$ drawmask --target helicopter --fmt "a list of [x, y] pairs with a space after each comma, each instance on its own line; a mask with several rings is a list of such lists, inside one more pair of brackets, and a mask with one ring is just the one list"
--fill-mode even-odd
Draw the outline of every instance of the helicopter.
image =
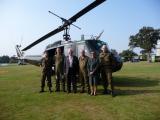
[[[95, 51], [98, 56], [99, 54], [103, 45], [107, 45], [108, 44], [103, 41], [99, 40], [99, 39], [104, 31], [102, 31], [99, 35], [95, 37], [91, 37], [90, 39], [84, 39], [84, 35], [81, 36], [81, 40], [76, 40], [72, 41], [69, 32], [71, 24], [72, 25], [77, 28], [80, 29], [82, 29], [72, 23], [85, 14], [101, 4], [107, 0], [96, 0], [90, 4], [76, 14], [70, 18], [68, 20], [62, 17], [61, 17], [54, 13], [50, 11], [47, 11], [50, 13], [56, 16], [61, 19], [63, 24], [57, 28], [45, 35], [40, 38], [29, 45], [23, 49], [21, 50], [24, 51], [25, 51], [29, 49], [43, 41], [52, 36], [62, 31], [64, 31], [63, 38], [63, 40], [59, 40], [54, 42], [54, 43], [47, 45], [45, 49], [45, 52], [48, 52], [49, 57], [53, 57], [56, 53], [56, 49], [59, 48], [61, 49], [62, 53], [66, 56], [67, 56], [69, 47], [70, 48], [72, 48], [74, 52], [73, 54], [78, 57], [80, 56], [80, 52], [83, 48], [85, 51], [86, 55], [90, 57], [91, 55], [90, 51]], [[115, 72], [121, 69], [123, 64], [121, 59], [119, 55], [111, 52], [112, 51], [110, 51], [113, 57], [112, 71]], [[42, 58], [42, 56], [41, 55], [35, 56], [31, 55], [33, 56], [24, 56], [23, 58], [25, 62], [33, 64], [37, 66], [40, 66]]]

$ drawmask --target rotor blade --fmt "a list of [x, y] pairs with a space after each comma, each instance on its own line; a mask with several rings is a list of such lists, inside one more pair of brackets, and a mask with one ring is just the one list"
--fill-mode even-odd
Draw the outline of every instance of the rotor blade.
[[81, 30], [81, 28], [73, 24], [70, 24], [77, 28]]
[[77, 19], [85, 14], [91, 10], [99, 5], [105, 1], [107, 0], [95, 0], [95, 1], [83, 9], [79, 12], [73, 16], [68, 20], [64, 22], [64, 24], [56, 29], [45, 35], [28, 46], [23, 49], [22, 51], [28, 50], [29, 49], [39, 43], [52, 36], [60, 32], [65, 29], [65, 27], [69, 26], [70, 25], [77, 20]]
[[91, 10], [99, 5], [105, 1], [107, 0], [95, 0], [95, 1], [83, 9], [79, 12], [73, 16], [67, 21], [70, 21], [72, 23], [76, 21], [77, 19], [85, 14]]
[[64, 22], [68, 21], [66, 19], [61, 17], [54, 13], [50, 11], [47, 12], [52, 13], [50, 14], [54, 15], [59, 18]]
[[61, 26], [56, 29], [45, 35], [31, 44], [23, 49], [22, 51], [25, 51], [29, 49], [37, 44], [50, 37], [64, 30], [64, 27]]
[[[65, 18], [61, 17], [54, 13], [50, 11], [48, 11], [49, 13], [59, 18], [64, 22], [68, 22], [67, 21]], [[81, 30], [81, 28], [73, 24], [72, 23], [73, 26]]]

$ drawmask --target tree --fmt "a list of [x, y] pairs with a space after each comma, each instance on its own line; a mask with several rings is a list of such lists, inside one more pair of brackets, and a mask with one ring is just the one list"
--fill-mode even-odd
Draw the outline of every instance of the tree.
[[152, 49], [155, 49], [157, 44], [157, 42], [160, 38], [160, 29], [155, 29], [151, 27], [143, 27], [143, 29], [142, 27], [136, 35], [131, 35], [129, 39], [130, 40], [129, 45], [131, 48], [140, 47], [143, 51], [143, 52], [147, 53], [147, 58], [149, 62], [151, 61], [151, 57]]
[[14, 54], [11, 58], [10, 56], [10, 63], [18, 63], [18, 59]]
[[9, 63], [10, 59], [9, 56], [3, 55], [5, 56], [1, 56], [0, 59], [0, 63]]
[[116, 55], [117, 54], [119, 53], [114, 49], [111, 49], [111, 52]]
[[125, 61], [131, 61], [134, 56], [138, 56], [136, 53], [131, 50], [123, 50], [122, 53], [118, 54], [125, 59], [123, 60]]

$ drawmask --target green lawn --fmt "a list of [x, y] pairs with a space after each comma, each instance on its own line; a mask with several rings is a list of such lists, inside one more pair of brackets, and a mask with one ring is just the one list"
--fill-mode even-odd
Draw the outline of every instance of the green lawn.
[[[57, 93], [54, 92], [50, 94], [46, 86], [46, 92], [42, 94], [38, 93], [40, 89], [40, 76], [41, 78], [40, 68], [33, 66], [29, 65], [23, 66], [12, 65], [5, 67], [0, 67], [0, 120], [160, 120], [160, 63], [148, 63], [143, 62], [139, 63], [125, 63], [120, 71], [113, 74], [117, 96], [113, 98], [109, 95], [102, 95], [101, 92], [103, 89], [101, 85], [98, 88], [99, 95], [95, 96], [90, 96], [86, 94], [82, 94], [78, 93], [77, 94]], [[54, 78], [51, 79], [54, 81]]]

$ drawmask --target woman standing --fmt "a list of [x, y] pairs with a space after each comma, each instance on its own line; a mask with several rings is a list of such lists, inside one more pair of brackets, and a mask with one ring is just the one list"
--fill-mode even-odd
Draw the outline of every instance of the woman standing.
[[87, 69], [88, 67], [89, 81], [91, 91], [91, 95], [92, 95], [96, 96], [97, 86], [98, 74], [98, 70], [97, 72], [99, 64], [99, 60], [96, 56], [96, 53], [95, 52], [91, 52], [91, 57], [88, 62]]

